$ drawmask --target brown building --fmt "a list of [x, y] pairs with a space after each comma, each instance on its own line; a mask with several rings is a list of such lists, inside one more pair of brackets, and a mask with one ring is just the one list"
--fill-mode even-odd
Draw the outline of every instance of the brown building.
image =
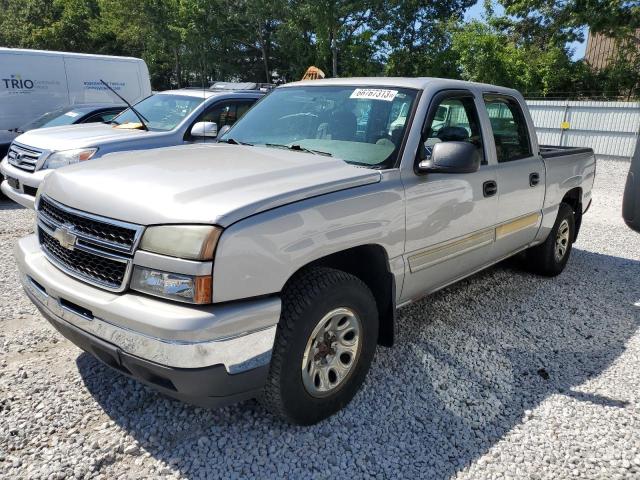
[[[606, 36], [598, 33], [592, 35], [589, 31], [587, 42], [587, 46], [585, 56], [585, 61], [595, 69], [599, 70], [607, 67], [612, 60], [614, 59], [618, 49], [618, 46], [615, 39]], [[640, 28], [636, 32], [637, 44], [640, 45]]]

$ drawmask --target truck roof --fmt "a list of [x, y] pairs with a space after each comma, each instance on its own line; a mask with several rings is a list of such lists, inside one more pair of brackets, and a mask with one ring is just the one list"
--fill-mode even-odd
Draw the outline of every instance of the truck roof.
[[283, 88], [302, 85], [307, 86], [335, 85], [354, 86], [369, 86], [392, 87], [408, 88], [424, 90], [425, 88], [435, 86], [445, 88], [450, 88], [454, 87], [463, 88], [481, 89], [487, 91], [506, 93], [512, 95], [517, 94], [516, 90], [504, 87], [494, 85], [451, 79], [432, 77], [353, 77], [351, 78], [333, 78], [327, 79], [299, 81], [286, 84], [278, 88]]
[[135, 57], [121, 56], [107, 55], [91, 54], [68, 52], [43, 50], [27, 49], [12, 48], [0, 47], [0, 53], [15, 54], [32, 54], [52, 56], [59, 56], [76, 57], [87, 58], [110, 59], [126, 60], [131, 61], [142, 62], [142, 59]]

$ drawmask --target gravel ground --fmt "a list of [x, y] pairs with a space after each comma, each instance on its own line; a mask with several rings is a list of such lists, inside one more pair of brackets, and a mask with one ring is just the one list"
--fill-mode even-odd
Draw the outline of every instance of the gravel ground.
[[281, 424], [253, 400], [217, 411], [195, 408], [161, 397], [153, 391], [106, 368], [58, 335], [38, 314], [19, 288], [11, 249], [16, 239], [32, 230], [33, 214], [6, 203], [0, 205], [0, 475], [7, 478], [230, 478], [249, 477], [272, 478], [511, 478], [640, 478], [640, 235], [628, 230], [620, 218], [621, 197], [628, 163], [601, 161], [593, 203], [566, 271], [557, 279], [543, 279], [523, 273], [508, 264], [495, 267], [400, 311], [400, 336], [394, 349], [380, 348], [364, 388], [344, 411], [311, 429]]

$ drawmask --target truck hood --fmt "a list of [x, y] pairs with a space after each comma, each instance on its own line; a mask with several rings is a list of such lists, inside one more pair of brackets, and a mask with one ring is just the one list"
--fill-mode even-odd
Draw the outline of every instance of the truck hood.
[[225, 227], [253, 214], [307, 198], [349, 188], [378, 182], [381, 178], [380, 172], [350, 165], [337, 158], [271, 148], [221, 144], [172, 147], [145, 151], [109, 154], [101, 159], [60, 169], [46, 177], [41, 192], [70, 207], [111, 218], [143, 225], [189, 223], [218, 225]]
[[121, 141], [130, 138], [139, 138], [143, 135], [153, 135], [157, 133], [134, 129], [120, 129], [110, 125], [99, 123], [91, 123], [89, 124], [84, 124], [44, 128], [37, 129], [26, 132], [15, 139], [17, 143], [43, 150], [55, 151], [96, 146], [113, 141]]

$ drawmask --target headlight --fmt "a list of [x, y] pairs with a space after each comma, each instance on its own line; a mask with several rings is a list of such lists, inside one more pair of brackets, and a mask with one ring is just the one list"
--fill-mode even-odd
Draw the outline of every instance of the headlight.
[[211, 303], [212, 295], [212, 275], [200, 276], [192, 276], [161, 271], [139, 266], [134, 266], [130, 288], [148, 294], [182, 302], [201, 304]]
[[213, 260], [213, 256], [217, 242], [222, 231], [220, 228], [212, 226], [194, 225], [171, 225], [169, 226], [156, 226], [147, 228], [141, 240], [140, 248], [146, 251], [185, 259], [206, 261]]
[[92, 158], [98, 149], [96, 148], [88, 148], [84, 149], [79, 149], [65, 150], [52, 153], [46, 160], [44, 168], [49, 169], [54, 169], [88, 160]]

